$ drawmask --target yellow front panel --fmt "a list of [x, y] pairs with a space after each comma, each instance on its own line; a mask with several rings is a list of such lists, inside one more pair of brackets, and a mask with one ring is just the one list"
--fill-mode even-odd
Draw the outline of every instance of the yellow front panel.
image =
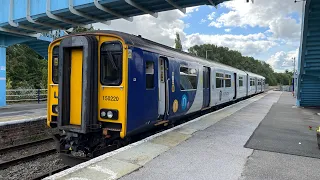
[[70, 86], [70, 124], [75, 125], [81, 125], [81, 120], [82, 100], [82, 64], [83, 58], [82, 49], [72, 49], [71, 54], [71, 65]]
[[[109, 109], [118, 110], [119, 113], [118, 120], [112, 120], [102, 119], [99, 114], [99, 119], [100, 121], [116, 123], [120, 123], [122, 124], [122, 128], [120, 133], [120, 137], [124, 137], [126, 133], [126, 125], [127, 121], [126, 117], [127, 111], [127, 89], [128, 65], [127, 46], [120, 38], [101, 35], [99, 38], [99, 69], [100, 69], [101, 62], [100, 55], [100, 47], [102, 43], [107, 42], [117, 41], [122, 43], [123, 50], [122, 65], [122, 83], [118, 86], [105, 86], [100, 83], [99, 84], [98, 97], [98, 111], [101, 109]], [[100, 74], [101, 72], [99, 71], [99, 82], [100, 82]]]

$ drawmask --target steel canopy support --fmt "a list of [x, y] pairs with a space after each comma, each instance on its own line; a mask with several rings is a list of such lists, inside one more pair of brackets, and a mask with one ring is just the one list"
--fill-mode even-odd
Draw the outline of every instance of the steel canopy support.
[[43, 29], [34, 28], [22, 25], [18, 25], [20, 24], [14, 22], [13, 19], [13, 5], [14, 7], [13, 2], [14, 4], [13, 0], [10, 0], [9, 16], [8, 21], [9, 25], [13, 27], [18, 28], [24, 29], [37, 32], [41, 32], [45, 33], [47, 31], [41, 30]]
[[74, 26], [85, 26], [84, 24], [78, 23], [72, 21], [61, 17], [53, 14], [51, 12], [51, 0], [47, 0], [46, 3], [46, 14], [49, 18], [59, 21], [69, 24], [73, 25]]
[[174, 7], [181, 11], [181, 12], [185, 14], [186, 12], [186, 8], [183, 8], [181, 7], [171, 0], [165, 0]]
[[27, 0], [27, 6], [26, 17], [27, 21], [33, 24], [35, 24], [47, 27], [60, 29], [65, 30], [64, 28], [60, 26], [56, 26], [51, 24], [38, 22], [32, 19], [31, 15], [30, 11], [31, 13], [31, 3], [30, 1], [32, 0]]
[[158, 13], [150, 11], [143, 7], [131, 0], [125, 0], [125, 2], [134, 7], [146, 13], [151, 15], [152, 16], [156, 18], [158, 17]]
[[216, 8], [217, 8], [217, 4], [215, 4], [212, 0], [208, 0], [210, 4]]
[[116, 12], [115, 12], [112, 10], [103, 6], [98, 2], [100, 0], [94, 0], [94, 4], [96, 7], [96, 8], [100, 9], [100, 10], [113, 15], [131, 22], [133, 21], [133, 18], [131, 17], [127, 17], [120, 14]]
[[69, 0], [69, 11], [74, 14], [85, 18], [91, 20], [95, 21], [108, 25], [112, 24], [111, 23], [110, 21], [107, 21], [100, 19], [94, 17], [86, 14], [82, 12], [75, 9], [74, 7], [73, 0]]
[[0, 45], [0, 107], [5, 106], [6, 104], [6, 48]]

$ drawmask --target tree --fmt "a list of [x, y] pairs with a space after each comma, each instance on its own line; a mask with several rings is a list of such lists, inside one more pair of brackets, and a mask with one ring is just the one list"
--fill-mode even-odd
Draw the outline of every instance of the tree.
[[[230, 48], [224, 47], [220, 47], [213, 44], [205, 44], [201, 45], [196, 45], [188, 49], [189, 53], [200, 57], [205, 58], [206, 56], [206, 50], [207, 54], [209, 60], [215, 61], [221, 63], [243, 70], [252, 72], [266, 77], [266, 82], [270, 85], [277, 85], [278, 82], [284, 85], [288, 85], [292, 76], [291, 72], [279, 73], [275, 73], [273, 69], [272, 69], [270, 65], [263, 61], [257, 60], [252, 57], [243, 56], [240, 52], [233, 50], [228, 49]], [[209, 49], [210, 51], [207, 51]]]
[[71, 32], [68, 33], [72, 34], [77, 33], [90, 31], [94, 30], [93, 26], [90, 26], [90, 28], [88, 28], [80, 26], [75, 26], [77, 27], [72, 28]]
[[27, 46], [22, 44], [17, 44], [7, 48], [7, 67], [6, 71], [7, 75], [7, 82], [8, 88], [47, 88], [47, 61], [45, 60], [33, 50]]
[[175, 48], [181, 51], [182, 51], [182, 46], [180, 37], [179, 33], [176, 33], [175, 46]]

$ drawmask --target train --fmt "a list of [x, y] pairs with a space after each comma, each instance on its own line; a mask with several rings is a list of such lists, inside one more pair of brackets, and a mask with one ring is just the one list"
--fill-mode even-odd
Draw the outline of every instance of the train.
[[53, 128], [58, 128], [60, 133], [56, 137], [58, 143], [57, 148], [61, 156], [69, 158], [88, 159], [92, 158], [124, 145], [130, 141], [130, 137], [140, 134], [156, 127], [161, 127], [170, 125], [189, 115], [205, 111], [225, 104], [243, 99], [265, 91], [265, 77], [206, 59], [201, 58], [149, 40], [137, 35], [128, 34], [123, 32], [103, 30], [68, 35], [57, 39], [50, 44], [48, 50], [48, 78], [47, 125]]

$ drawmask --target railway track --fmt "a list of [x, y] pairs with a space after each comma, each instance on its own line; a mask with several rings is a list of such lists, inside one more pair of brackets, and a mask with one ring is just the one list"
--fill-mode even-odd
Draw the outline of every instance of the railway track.
[[[50, 148], [52, 149], [47, 150], [39, 151], [41, 152], [34, 153], [9, 160], [0, 160], [0, 170], [2, 170], [14, 165], [25, 162], [29, 161], [45, 156], [55, 153], [56, 153], [56, 149]], [[51, 138], [47, 138], [45, 139], [39, 140], [27, 143], [22, 144], [15, 146], [8, 147], [0, 149], [0, 153], [1, 155], [13, 152], [13, 151], [17, 151], [28, 148], [36, 146], [38, 146], [49, 143], [53, 142], [55, 141]]]

